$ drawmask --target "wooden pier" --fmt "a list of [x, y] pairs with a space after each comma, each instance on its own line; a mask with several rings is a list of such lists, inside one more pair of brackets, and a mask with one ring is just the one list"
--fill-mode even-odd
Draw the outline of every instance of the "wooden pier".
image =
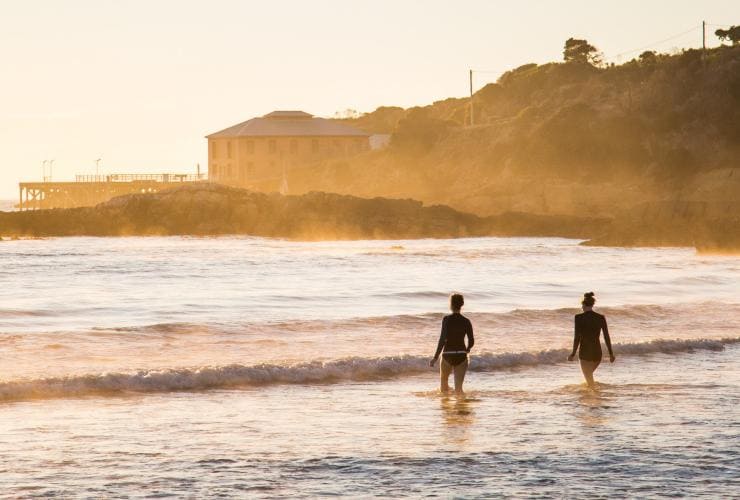
[[31, 210], [55, 208], [69, 208], [95, 205], [109, 200], [114, 197], [128, 194], [141, 193], [152, 193], [189, 183], [206, 181], [206, 174], [168, 174], [121, 174], [99, 175], [77, 175], [75, 181], [63, 182], [23, 182], [19, 184], [19, 210]]

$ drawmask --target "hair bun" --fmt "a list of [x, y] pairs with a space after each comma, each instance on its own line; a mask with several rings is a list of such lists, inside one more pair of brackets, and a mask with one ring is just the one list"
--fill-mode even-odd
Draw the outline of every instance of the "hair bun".
[[582, 302], [581, 302], [583, 306], [592, 307], [595, 303], [596, 301], [594, 292], [586, 292], [584, 294]]

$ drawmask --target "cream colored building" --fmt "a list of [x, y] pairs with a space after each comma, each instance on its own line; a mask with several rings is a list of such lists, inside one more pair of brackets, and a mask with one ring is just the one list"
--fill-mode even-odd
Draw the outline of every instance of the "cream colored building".
[[251, 119], [218, 132], [208, 135], [208, 176], [210, 181], [265, 191], [280, 190], [291, 170], [297, 168], [310, 168], [310, 164], [323, 160], [354, 155], [370, 149], [369, 134], [340, 122], [316, 117], [301, 111], [275, 111], [264, 116]]

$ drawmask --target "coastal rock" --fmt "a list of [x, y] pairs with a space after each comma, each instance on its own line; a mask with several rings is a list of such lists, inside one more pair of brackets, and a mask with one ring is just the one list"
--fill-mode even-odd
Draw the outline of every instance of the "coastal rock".
[[440, 205], [426, 206], [419, 201], [408, 199], [366, 198], [322, 192], [311, 192], [296, 196], [285, 196], [275, 193], [266, 194], [209, 183], [186, 185], [162, 192], [121, 196], [93, 207], [0, 213], [0, 234], [11, 236], [52, 236], [199, 235], [241, 234], [306, 240], [353, 239], [453, 238], [471, 236], [557, 236], [587, 238], [595, 220], [580, 217], [521, 214], [505, 214], [494, 217], [480, 217]]
[[696, 247], [699, 251], [729, 253], [740, 253], [740, 201], [732, 200], [711, 202], [702, 201], [673, 200], [643, 204], [626, 211], [614, 219], [611, 224], [604, 227], [601, 233], [584, 244], [595, 246], [679, 246]]

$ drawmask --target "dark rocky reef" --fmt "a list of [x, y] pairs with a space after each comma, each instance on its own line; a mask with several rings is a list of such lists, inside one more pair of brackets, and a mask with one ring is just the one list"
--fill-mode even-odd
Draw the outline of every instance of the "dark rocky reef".
[[645, 203], [623, 212], [585, 244], [596, 246], [642, 246], [649, 247], [672, 246], [692, 246], [703, 252], [732, 253], [740, 253], [740, 201], [731, 199], [717, 202], [679, 200]]
[[567, 216], [549, 216], [513, 213], [483, 218], [440, 205], [425, 206], [419, 201], [381, 198], [368, 199], [345, 195], [317, 192], [293, 196], [260, 193], [213, 184], [192, 184], [153, 194], [138, 194], [119, 197], [93, 207], [0, 213], [0, 235], [14, 237], [162, 235], [214, 235], [237, 234], [306, 240], [349, 239], [450, 238], [472, 236], [554, 236], [588, 238], [590, 228], [603, 226], [604, 220]]
[[487, 217], [460, 212], [443, 205], [424, 206], [421, 202], [407, 199], [367, 198], [320, 192], [289, 196], [261, 193], [214, 184], [191, 184], [158, 193], [121, 196], [93, 207], [16, 212], [0, 212], [0, 236], [11, 237], [163, 235], [219, 235], [236, 234], [304, 240], [449, 238], [483, 236], [544, 236], [577, 238], [587, 240], [584, 244], [598, 246], [693, 246], [705, 252], [739, 253], [740, 249], [740, 202], [667, 201], [647, 203], [623, 211], [613, 219], [518, 213], [508, 213]]

